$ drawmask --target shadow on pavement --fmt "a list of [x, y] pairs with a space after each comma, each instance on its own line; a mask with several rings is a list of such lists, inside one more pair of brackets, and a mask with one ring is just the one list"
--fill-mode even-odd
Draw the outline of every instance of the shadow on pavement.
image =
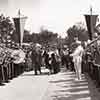
[[92, 94], [94, 93], [91, 93], [91, 91], [88, 86], [89, 85], [86, 79], [85, 81], [84, 79], [81, 81], [77, 81], [74, 79], [73, 78], [73, 74], [71, 73], [65, 73], [67, 74], [63, 74], [63, 77], [65, 75], [69, 75], [70, 78], [71, 79], [67, 78], [69, 79], [66, 79], [62, 78], [64, 79], [59, 78], [58, 80], [50, 81], [51, 84], [55, 86], [56, 86], [55, 89], [52, 90], [52, 95], [49, 97], [53, 98], [49, 100], [99, 100], [96, 98], [97, 97]]
[[43, 73], [35, 75], [34, 73], [32, 74], [25, 73], [25, 74], [20, 75], [23, 76], [38, 76], [49, 75], [48, 73]]
[[4, 83], [0, 83], [0, 86], [5, 86], [5, 84]]
[[72, 79], [62, 80], [63, 79], [55, 81], [50, 81], [50, 83], [61, 83], [72, 82]]

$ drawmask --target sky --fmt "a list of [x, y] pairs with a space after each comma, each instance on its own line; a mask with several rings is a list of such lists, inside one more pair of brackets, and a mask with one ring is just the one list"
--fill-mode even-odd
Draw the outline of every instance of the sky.
[[10, 16], [12, 18], [16, 16], [17, 15], [18, 9], [20, 9], [22, 14], [28, 17], [28, 18], [25, 25], [25, 29], [29, 30], [30, 32], [34, 32], [38, 33], [41, 29], [41, 28], [50, 30], [51, 31], [59, 33], [60, 36], [64, 37], [66, 36], [66, 32], [68, 28], [75, 24], [79, 22], [84, 22], [85, 24], [84, 14], [90, 13], [89, 12], [90, 5], [92, 5], [93, 9], [93, 13], [95, 13], [99, 14], [100, 12], [100, 0], [0, 0], [0, 13], [4, 13], [6, 16]]

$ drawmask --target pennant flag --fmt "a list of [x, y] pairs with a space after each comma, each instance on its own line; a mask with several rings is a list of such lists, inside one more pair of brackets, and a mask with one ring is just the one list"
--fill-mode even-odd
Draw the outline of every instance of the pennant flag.
[[24, 28], [27, 17], [24, 17], [20, 18], [20, 42], [22, 45], [24, 33]]
[[95, 31], [96, 23], [98, 15], [84, 15], [85, 17], [87, 27], [89, 35], [90, 40], [92, 40], [92, 36]]
[[14, 41], [16, 40], [16, 42], [20, 43], [20, 18], [13, 18], [15, 27], [15, 30]]
[[16, 28], [15, 32], [16, 36], [15, 34], [16, 37], [14, 38], [17, 38], [17, 42], [21, 45], [23, 41], [24, 31], [25, 22], [27, 18], [28, 17], [16, 17], [18, 18], [13, 18], [15, 26], [15, 30]]

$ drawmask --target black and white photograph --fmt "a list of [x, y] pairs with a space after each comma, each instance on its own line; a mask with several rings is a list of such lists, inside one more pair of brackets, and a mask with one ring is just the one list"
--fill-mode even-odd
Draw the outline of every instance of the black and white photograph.
[[100, 15], [100, 0], [0, 0], [0, 100], [100, 100]]

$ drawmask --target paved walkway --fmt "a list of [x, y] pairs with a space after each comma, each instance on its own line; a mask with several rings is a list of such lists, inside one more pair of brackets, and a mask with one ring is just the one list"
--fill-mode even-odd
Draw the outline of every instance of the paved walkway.
[[49, 76], [47, 74], [45, 75], [39, 75], [35, 76], [33, 72], [33, 71], [29, 72], [26, 72], [18, 77], [15, 78], [8, 83], [7, 82], [4, 86], [0, 86], [0, 100], [42, 100], [42, 98], [44, 94], [45, 93], [48, 86], [48, 80]]
[[[98, 92], [90, 78], [86, 77], [83, 74], [83, 78], [82, 81], [79, 81], [75, 80], [75, 73], [67, 71], [63, 71], [59, 73], [54, 75], [50, 75], [46, 74], [34, 76], [33, 71], [30, 72], [26, 72], [18, 77], [16, 78], [15, 78], [8, 83], [7, 82], [4, 86], [0, 86], [0, 100], [100, 100], [100, 96], [99, 98], [100, 93]], [[42, 72], [44, 72], [45, 73], [43, 69]]]
[[80, 81], [74, 80], [76, 79], [75, 74], [75, 73], [68, 71], [66, 72], [62, 72], [55, 75], [49, 76], [51, 77], [49, 82], [49, 86], [43, 99], [41, 100], [100, 100], [100, 96], [99, 96], [100, 94], [96, 88], [93, 82], [89, 77], [82, 75], [82, 80]]

